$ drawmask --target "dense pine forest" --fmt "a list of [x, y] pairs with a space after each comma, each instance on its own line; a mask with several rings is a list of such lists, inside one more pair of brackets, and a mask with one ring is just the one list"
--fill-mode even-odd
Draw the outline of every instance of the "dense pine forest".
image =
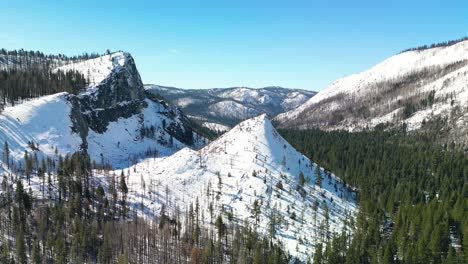
[[[329, 242], [323, 247], [319, 245], [318, 251], [323, 253], [315, 254], [314, 263], [468, 263], [468, 200], [467, 196], [468, 168], [468, 157], [465, 150], [453, 143], [444, 145], [437, 145], [437, 135], [430, 133], [409, 134], [402, 129], [397, 131], [380, 131], [352, 133], [339, 131], [331, 132], [316, 130], [281, 130], [280, 134], [302, 153], [334, 173], [356, 189], [359, 209], [356, 233], [350, 238], [342, 237]], [[345, 247], [341, 246], [340, 241], [344, 241]]]

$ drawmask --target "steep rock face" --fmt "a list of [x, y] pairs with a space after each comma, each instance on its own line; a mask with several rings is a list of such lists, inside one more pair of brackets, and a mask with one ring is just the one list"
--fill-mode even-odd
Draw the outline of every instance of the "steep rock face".
[[453, 139], [459, 140], [468, 125], [467, 121], [468, 109], [468, 47], [468, 41], [462, 41], [451, 45], [427, 49], [406, 51], [389, 58], [366, 71], [348, 76], [337, 80], [321, 91], [315, 96], [297, 108], [277, 116], [274, 120], [282, 127], [290, 127], [307, 128], [316, 127], [324, 129], [343, 129], [353, 131], [373, 128], [380, 124], [389, 126], [406, 124], [409, 130], [424, 129], [438, 120], [444, 121], [444, 127], [449, 129]]
[[[139, 112], [142, 108], [146, 106], [145, 100], [145, 93], [141, 79], [133, 59], [128, 53], [119, 52], [107, 56], [109, 61], [112, 63], [112, 68], [108, 75], [95, 86], [90, 87], [87, 91], [77, 96], [70, 96], [69, 99], [72, 103], [74, 107], [72, 118], [74, 121], [74, 131], [78, 132], [85, 139], [87, 135], [87, 128], [91, 129], [99, 133], [104, 133], [109, 123], [113, 122], [122, 117], [127, 118]], [[63, 70], [74, 69], [87, 72], [85, 66], [86, 61], [75, 65], [68, 65]], [[94, 78], [88, 74], [87, 79]]]
[[143, 110], [153, 104], [157, 104], [162, 107], [157, 107], [159, 113], [171, 119], [178, 119], [177, 122], [167, 121], [163, 129], [172, 137], [187, 145], [191, 145], [194, 143], [193, 132], [190, 127], [188, 119], [184, 117], [180, 110], [169, 106], [163, 101], [148, 96], [152, 99], [148, 101], [146, 93], [134, 60], [129, 53], [121, 52], [117, 52], [88, 61], [81, 62], [74, 65], [67, 65], [60, 68], [63, 70], [77, 70], [81, 72], [89, 79], [92, 84], [98, 82], [95, 86], [90, 86], [87, 91], [76, 96], [70, 95], [68, 99], [72, 102], [73, 108], [71, 117], [73, 121], [73, 131], [79, 133], [83, 140], [83, 149], [87, 149], [89, 131], [99, 134], [105, 134], [110, 123], [116, 122], [120, 119], [127, 119], [137, 115], [139, 120], [144, 120], [145, 116]]

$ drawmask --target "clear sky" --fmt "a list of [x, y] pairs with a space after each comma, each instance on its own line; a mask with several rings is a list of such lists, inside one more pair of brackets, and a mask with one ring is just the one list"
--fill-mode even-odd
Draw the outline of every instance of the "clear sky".
[[107, 49], [129, 51], [134, 57], [144, 82], [187, 88], [207, 88], [241, 86], [258, 87], [274, 85], [315, 90], [320, 90], [337, 78], [363, 70], [406, 48], [468, 36], [468, 0], [384, 1], [371, 0], [337, 1], [253, 0], [179, 1], [175, 0], [131, 1], [104, 0], [86, 1], [38, 1], [0, 0], [0, 46], [9, 49], [40, 50], [47, 53], [79, 54], [85, 51], [102, 53]]

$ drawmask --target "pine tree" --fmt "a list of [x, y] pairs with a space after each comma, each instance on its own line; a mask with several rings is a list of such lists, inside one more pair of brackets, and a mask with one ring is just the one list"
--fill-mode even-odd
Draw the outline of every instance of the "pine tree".
[[304, 186], [305, 182], [305, 178], [303, 173], [302, 170], [299, 174], [299, 180], [298, 182], [299, 186]]
[[15, 243], [16, 243], [16, 256], [18, 263], [25, 264], [27, 263], [26, 248], [24, 235], [23, 228], [20, 226], [18, 231], [17, 231]]
[[9, 169], [10, 167], [10, 151], [9, 146], [7, 141], [4, 141], [3, 150], [3, 160], [5, 164], [6, 164]]
[[264, 262], [264, 258], [262, 253], [262, 249], [260, 245], [261, 244], [257, 244], [257, 246], [255, 250], [255, 253], [253, 263], [256, 264], [263, 264]]
[[218, 239], [220, 239], [224, 236], [226, 229], [226, 227], [222, 219], [221, 215], [218, 215], [218, 216], [215, 222], [215, 225], [218, 230]]
[[4, 240], [3, 240], [0, 245], [0, 263], [9, 263], [11, 262], [10, 257], [10, 253], [9, 251], [7, 242]]
[[42, 262], [41, 249], [40, 250], [39, 240], [37, 239], [35, 239], [33, 245], [31, 256], [32, 263], [39, 264], [43, 263]]
[[122, 195], [121, 203], [122, 207], [122, 216], [125, 220], [126, 214], [126, 209], [127, 211], [126, 204], [126, 196], [128, 192], [128, 189], [125, 180], [125, 178], [123, 170], [122, 170], [120, 178], [120, 188]]
[[321, 188], [322, 186], [322, 177], [320, 171], [320, 167], [317, 165], [315, 169], [316, 183], [317, 186]]

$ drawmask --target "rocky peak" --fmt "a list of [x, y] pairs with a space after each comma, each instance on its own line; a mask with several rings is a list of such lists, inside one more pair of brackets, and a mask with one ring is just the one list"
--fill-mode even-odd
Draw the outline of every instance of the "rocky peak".
[[110, 122], [114, 122], [121, 118], [127, 118], [139, 113], [147, 104], [145, 101], [145, 92], [142, 81], [133, 58], [129, 53], [123, 52], [116, 52], [87, 61], [81, 62], [74, 65], [67, 65], [64, 70], [77, 70], [83, 73], [87, 77], [91, 84], [86, 91], [76, 96], [70, 94], [69, 99], [73, 105], [73, 109], [71, 114], [73, 123], [73, 130], [79, 134], [83, 140], [83, 148], [87, 147], [86, 139], [89, 128], [98, 133], [104, 133]]

